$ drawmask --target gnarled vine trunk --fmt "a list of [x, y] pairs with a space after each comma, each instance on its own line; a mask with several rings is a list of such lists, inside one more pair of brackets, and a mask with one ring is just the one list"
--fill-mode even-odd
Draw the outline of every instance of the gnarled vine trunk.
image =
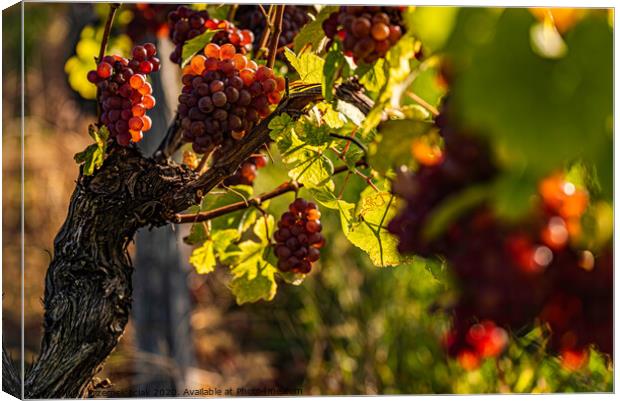
[[126, 249], [137, 229], [143, 226], [164, 224], [169, 216], [196, 202], [194, 197], [180, 190], [195, 178], [194, 174], [176, 166], [156, 163], [141, 156], [137, 151], [129, 149], [115, 149], [94, 177], [80, 176], [70, 202], [67, 218], [54, 242], [54, 258], [47, 271], [44, 301], [45, 310], [44, 327], [45, 331], [40, 356], [26, 375], [25, 398], [79, 397], [84, 394], [93, 376], [116, 345], [128, 321], [131, 304], [131, 284], [132, 266]]

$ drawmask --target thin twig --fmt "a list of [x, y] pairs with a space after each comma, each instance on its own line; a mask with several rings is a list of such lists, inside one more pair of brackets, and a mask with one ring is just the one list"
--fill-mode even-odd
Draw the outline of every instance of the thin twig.
[[[362, 173], [356, 168], [350, 170], [356, 175], [363, 179], [371, 188], [377, 192], [381, 192], [380, 191], [372, 181], [372, 178], [369, 176], [367, 176]], [[345, 152], [340, 152], [336, 149], [332, 148], [329, 148], [338, 158], [344, 162], [346, 162], [345, 156]], [[348, 138], [350, 137], [346, 137], [344, 138]]]
[[262, 5], [263, 4], [258, 4], [259, 9], [263, 15], [266, 20], [270, 20], [268, 19], [270, 18], [268, 13]]
[[117, 10], [121, 5], [121, 3], [111, 3], [107, 19], [105, 25], [101, 45], [99, 55], [97, 61], [97, 63], [101, 62], [105, 54], [105, 53], [109, 39], [110, 34], [114, 19]]
[[405, 92], [409, 97], [428, 111], [435, 117], [436, 117], [440, 114], [439, 113], [438, 109], [431, 105], [423, 99], [414, 93], [410, 91]]
[[261, 39], [260, 39], [258, 48], [256, 51], [255, 58], [258, 59], [262, 58], [263, 53], [267, 44], [268, 39], [270, 36], [273, 25], [273, 21], [275, 12], [275, 5], [271, 5], [265, 17], [265, 27]]
[[200, 161], [194, 170], [195, 171], [199, 174], [201, 174], [202, 173], [205, 166], [209, 157], [209, 155], [204, 153]]
[[346, 186], [352, 174], [350, 170], [346, 175], [343, 181], [342, 186], [338, 195], [337, 199], [342, 199]]
[[[108, 42], [116, 11], [121, 5], [120, 3], [111, 3], [109, 11], [105, 25], [103, 34], [98, 58], [96, 59], [96, 63], [99, 64], [103, 60], [106, 50]], [[99, 100], [101, 96], [101, 89], [97, 87], [97, 119], [99, 122], [101, 115], [101, 106]]]
[[270, 37], [269, 47], [268, 50], [267, 67], [273, 68], [275, 61], [280, 36], [282, 29], [282, 23], [284, 12], [286, 5], [280, 5], [276, 7], [275, 14], [273, 26], [273, 31]]
[[365, 154], [367, 153], [367, 149], [365, 145], [360, 141], [352, 136], [348, 136], [332, 133], [330, 133], [329, 136], [332, 137], [349, 141], [359, 147], [364, 153]]
[[227, 15], [227, 20], [232, 22], [234, 19], [239, 6], [238, 4], [232, 4], [230, 7], [230, 8]]
[[[214, 209], [197, 213], [185, 214], [176, 214], [174, 221], [176, 223], [192, 223], [210, 220], [234, 212], [245, 209], [252, 206], [259, 206], [264, 202], [268, 200], [282, 195], [289, 192], [294, 192], [304, 185], [292, 181], [283, 184], [271, 191], [259, 195], [248, 200], [234, 203]], [[344, 165], [334, 169], [333, 176], [349, 170], [348, 166]], [[366, 161], [361, 160], [356, 163], [356, 166], [363, 166], [367, 165]]]
[[[346, 155], [350, 147], [351, 142], [347, 142], [347, 143], [344, 149], [343, 150], [343, 155]], [[358, 127], [356, 126], [351, 133], [350, 137], [355, 137], [355, 136], [357, 132]]]

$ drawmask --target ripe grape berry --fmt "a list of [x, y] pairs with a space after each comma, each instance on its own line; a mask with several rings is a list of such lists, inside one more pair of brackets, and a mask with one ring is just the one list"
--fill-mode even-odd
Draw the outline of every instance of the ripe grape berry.
[[324, 247], [325, 241], [321, 233], [320, 212], [315, 204], [298, 197], [289, 206], [289, 210], [282, 215], [278, 224], [278, 228], [275, 232], [273, 237], [276, 242], [275, 253], [278, 259], [277, 267], [281, 271], [308, 274], [311, 270], [312, 264], [320, 258], [320, 248]]
[[241, 164], [238, 170], [231, 176], [227, 177], [224, 181], [224, 185], [228, 186], [241, 185], [252, 185], [258, 174], [257, 170], [266, 166], [267, 162], [267, 158], [266, 155], [257, 155], [251, 157]]
[[232, 44], [226, 44], [220, 47], [216, 44], [210, 43], [205, 46], [203, 54], [195, 55], [184, 69], [182, 78], [183, 88], [179, 97], [178, 116], [184, 140], [192, 143], [195, 153], [207, 153], [219, 146], [225, 149], [234, 146], [236, 140], [243, 138], [249, 130], [255, 126], [260, 119], [266, 117], [270, 112], [270, 106], [280, 102], [285, 83], [283, 77], [276, 77], [272, 69], [257, 64], [236, 51]]
[[385, 56], [387, 52], [401, 37], [404, 32], [404, 27], [402, 23], [402, 11], [405, 7], [357, 6], [341, 6], [339, 11], [332, 13], [322, 24], [323, 30], [328, 38], [342, 41], [345, 55], [352, 57], [356, 63], [372, 63]]
[[169, 13], [168, 18], [169, 37], [175, 45], [175, 50], [171, 53], [170, 58], [174, 63], [181, 64], [183, 45], [189, 40], [203, 33], [207, 30], [217, 30], [210, 42], [218, 45], [231, 44], [234, 46], [236, 52], [244, 54], [250, 51], [254, 37], [251, 31], [238, 29], [232, 24], [225, 20], [210, 19], [209, 14], [206, 10], [193, 10], [186, 6], [179, 6], [176, 10]]
[[167, 18], [169, 13], [177, 8], [177, 5], [171, 4], [159, 4], [138, 3], [134, 4], [128, 4], [127, 7], [132, 13], [132, 17], [126, 28], [127, 35], [131, 38], [134, 43], [141, 41], [148, 34], [153, 34], [159, 37], [164, 37], [168, 35], [168, 29]]
[[539, 204], [532, 213], [518, 222], [505, 223], [484, 203], [468, 211], [450, 223], [442, 233], [430, 240], [423, 234], [429, 217], [449, 198], [457, 196], [466, 187], [488, 183], [497, 176], [497, 170], [492, 162], [490, 148], [480, 138], [464, 132], [450, 114], [450, 108], [445, 105], [436, 121], [445, 145], [439, 157], [427, 160], [414, 172], [400, 172], [393, 184], [393, 191], [406, 201], [405, 206], [388, 225], [388, 230], [399, 238], [399, 252], [428, 256], [441, 254], [447, 261], [458, 283], [460, 294], [453, 311], [453, 324], [445, 342], [448, 352], [467, 368], [476, 368], [482, 357], [498, 355], [505, 337], [500, 330], [496, 336], [481, 336], [483, 348], [472, 340], [472, 329], [478, 334], [483, 332], [477, 322], [486, 320], [496, 327], [517, 331], [540, 320], [552, 330], [548, 345], [550, 350], [564, 356], [567, 364], [573, 367], [585, 358], [587, 347], [592, 344], [604, 353], [611, 353], [613, 344], [613, 261], [611, 245], [597, 252], [573, 247], [580, 242], [582, 217], [588, 207], [589, 199], [587, 191], [572, 184], [560, 173], [545, 178], [539, 185]]
[[101, 93], [99, 99], [101, 110], [100, 122], [108, 128], [111, 137], [116, 139], [117, 143], [123, 146], [127, 146], [132, 142], [139, 142], [143, 136], [143, 132], [150, 130], [152, 123], [151, 119], [146, 115], [146, 110], [151, 109], [155, 106], [155, 100], [152, 95], [152, 87], [146, 80], [146, 75], [159, 70], [160, 62], [155, 56], [158, 51], [153, 43], [147, 43], [142, 46], [135, 46], [132, 51], [132, 58], [128, 59], [114, 55], [106, 55], [97, 66], [96, 70], [88, 71], [87, 78], [90, 82], [96, 84]]
[[[310, 21], [310, 16], [313, 12], [314, 8], [310, 6], [302, 6], [286, 5], [284, 11], [282, 22], [282, 30], [279, 38], [278, 47], [288, 46], [293, 43], [294, 38], [298, 34], [302, 27]], [[263, 35], [266, 25], [266, 20], [264, 14], [257, 5], [240, 5], [236, 11], [235, 18], [240, 28], [248, 29], [254, 33], [254, 46], [259, 46], [259, 42]], [[283, 53], [279, 53], [277, 57], [282, 58]]]

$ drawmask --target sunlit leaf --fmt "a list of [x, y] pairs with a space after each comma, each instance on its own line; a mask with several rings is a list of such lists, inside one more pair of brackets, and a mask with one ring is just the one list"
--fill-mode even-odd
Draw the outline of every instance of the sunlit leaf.
[[373, 188], [369, 187], [362, 192], [360, 200], [355, 211], [349, 210], [341, 212], [341, 221], [344, 234], [353, 244], [366, 252], [369, 256], [373, 264], [380, 267], [397, 265], [403, 263], [403, 259], [397, 250], [398, 239], [387, 231], [386, 225], [397, 213], [396, 201], [393, 195], [386, 191], [376, 192]]
[[199, 35], [189, 40], [183, 45], [182, 52], [182, 58], [181, 67], [186, 66], [190, 62], [192, 57], [197, 53], [203, 49], [208, 43], [210, 43], [213, 37], [219, 30], [207, 30]]
[[216, 263], [216, 259], [214, 251], [214, 246], [213, 241], [210, 239], [203, 243], [203, 245], [193, 250], [193, 251], [189, 259], [190, 264], [195, 268], [198, 274], [206, 274], [211, 272], [215, 269]]
[[322, 27], [322, 22], [329, 17], [331, 13], [338, 10], [338, 6], [324, 6], [320, 11], [314, 20], [304, 25], [294, 39], [294, 49], [295, 53], [299, 53], [304, 47], [308, 45], [314, 49], [317, 49], [319, 45], [325, 38], [325, 34]]
[[317, 55], [307, 52], [302, 53], [298, 56], [288, 48], [285, 48], [285, 56], [289, 62], [299, 75], [301, 81], [307, 84], [315, 83], [317, 84], [321, 84], [324, 78], [323, 72], [324, 60]]
[[96, 170], [102, 166], [107, 148], [107, 142], [109, 135], [108, 129], [104, 126], [98, 129], [93, 125], [89, 125], [89, 134], [95, 141], [95, 143], [88, 146], [85, 150], [74, 155], [74, 160], [79, 164], [83, 164], [83, 174], [87, 176], [92, 175]]

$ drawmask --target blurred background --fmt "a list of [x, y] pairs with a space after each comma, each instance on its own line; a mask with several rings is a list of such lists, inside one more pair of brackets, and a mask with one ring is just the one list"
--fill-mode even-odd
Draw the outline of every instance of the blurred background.
[[[98, 376], [110, 378], [115, 391], [140, 391], [142, 395], [168, 395], [199, 388], [281, 388], [298, 395], [590, 391], [612, 391], [613, 382], [609, 360], [593, 351], [585, 368], [575, 372], [563, 368], [557, 358], [547, 355], [537, 340], [545, 334], [537, 331], [511, 344], [504, 357], [485, 362], [479, 370], [468, 371], [446, 357], [440, 342], [450, 320], [443, 307], [453, 295], [453, 287], [443, 271], [441, 280], [417, 264], [378, 269], [342, 235], [338, 216], [326, 210], [322, 218], [327, 243], [318, 265], [301, 286], [281, 284], [274, 301], [237, 306], [227, 286], [229, 277], [224, 268], [205, 276], [197, 275], [187, 261], [192, 248], [182, 243], [189, 227], [169, 227], [139, 232], [131, 251], [135, 263], [133, 315], [122, 339]], [[64, 220], [79, 169], [72, 157], [91, 143], [86, 129], [95, 119], [94, 87], [84, 79], [99, 48], [107, 5], [82, 3], [61, 4], [25, 3], [25, 11], [25, 193], [25, 363], [30, 364], [38, 351], [42, 332], [44, 274], [52, 256], [54, 237]], [[3, 176], [3, 248], [3, 320], [6, 343], [14, 357], [19, 353], [19, 253], [19, 214], [10, 212], [19, 209], [19, 8], [3, 12]], [[127, 5], [119, 11], [108, 53], [128, 54], [134, 40], [157, 42], [163, 66], [153, 85], [158, 104], [154, 114], [154, 128], [141, 144], [146, 153], [153, 150], [172, 117], [173, 102], [180, 88], [177, 70], [166, 56], [174, 48], [163, 33], [148, 30], [138, 7]], [[271, 165], [261, 170], [254, 187], [260, 193], [288, 180], [285, 170]], [[273, 210], [283, 209], [292, 199], [292, 195], [272, 201]], [[365, 185], [361, 180], [348, 186], [352, 192]]]

